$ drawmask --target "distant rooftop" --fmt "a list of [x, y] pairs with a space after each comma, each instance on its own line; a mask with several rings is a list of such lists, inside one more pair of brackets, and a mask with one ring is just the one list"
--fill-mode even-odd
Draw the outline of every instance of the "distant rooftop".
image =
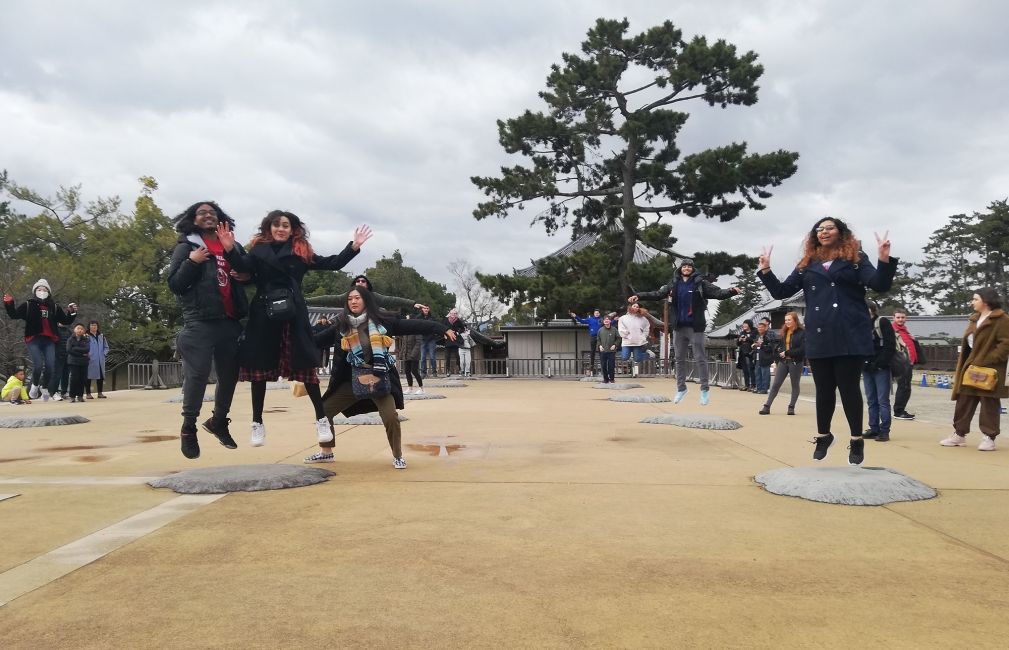
[[[534, 261], [533, 265], [514, 271], [516, 275], [527, 277], [536, 277], [535, 263], [550, 258], [567, 257], [598, 242], [600, 237], [600, 233], [587, 233], [569, 242], [561, 248], [547, 256]], [[666, 252], [649, 246], [638, 240], [635, 244], [635, 248], [632, 261], [636, 264], [645, 263], [660, 255], [669, 255]], [[677, 260], [687, 258], [672, 251], [673, 257]], [[610, 227], [610, 231], [618, 231], [621, 227], [615, 224]]]

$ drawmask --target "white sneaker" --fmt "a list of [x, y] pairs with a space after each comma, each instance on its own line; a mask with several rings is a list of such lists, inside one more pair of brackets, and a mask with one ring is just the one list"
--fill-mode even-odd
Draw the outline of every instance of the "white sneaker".
[[34, 385], [29, 389], [29, 399], [37, 399], [41, 396], [41, 392], [38, 386]]
[[965, 436], [959, 435], [955, 433], [952, 433], [946, 438], [940, 441], [940, 445], [949, 447], [960, 446], [965, 446], [965, 442], [966, 440]]
[[264, 445], [266, 436], [265, 427], [262, 423], [252, 422], [250, 444], [253, 447], [259, 447]]
[[63, 400], [61, 393], [58, 391], [51, 396], [53, 400], [58, 402]]
[[51, 398], [51, 396], [48, 390], [49, 389], [42, 389], [41, 392], [43, 401], [46, 402]]
[[324, 417], [316, 421], [317, 436], [320, 443], [329, 442], [334, 440], [334, 435], [330, 424], [327, 418]]
[[403, 390], [403, 394], [406, 395], [415, 394], [413, 393], [413, 389], [412, 387], [408, 387]]
[[394, 459], [393, 465], [395, 469], [406, 469], [407, 465], [405, 459], [401, 457]]
[[423, 388], [417, 388], [415, 392], [414, 391], [414, 395], [424, 395], [426, 394]]
[[996, 451], [995, 441], [991, 438], [986, 435], [982, 435], [978, 447], [978, 451]]

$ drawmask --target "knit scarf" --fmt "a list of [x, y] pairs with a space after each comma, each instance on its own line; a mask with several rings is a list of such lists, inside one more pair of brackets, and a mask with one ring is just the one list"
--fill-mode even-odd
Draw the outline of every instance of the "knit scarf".
[[[386, 335], [386, 329], [370, 320], [366, 313], [359, 316], [348, 315], [348, 322], [351, 327], [350, 332], [343, 335], [341, 342], [341, 349], [347, 352], [347, 360], [350, 365], [356, 367], [386, 367], [395, 362], [388, 350], [392, 343], [392, 339]], [[368, 337], [366, 342], [361, 342], [361, 333], [366, 322]], [[368, 357], [366, 346], [370, 349], [370, 364]]]

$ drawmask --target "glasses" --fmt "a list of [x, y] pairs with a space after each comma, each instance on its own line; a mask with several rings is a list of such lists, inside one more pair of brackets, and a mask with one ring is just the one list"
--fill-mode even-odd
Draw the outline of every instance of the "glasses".
[[197, 216], [216, 216], [216, 211], [212, 210], [198, 210], [196, 213]]
[[829, 232], [838, 230], [837, 226], [820, 226], [815, 228], [815, 233]]

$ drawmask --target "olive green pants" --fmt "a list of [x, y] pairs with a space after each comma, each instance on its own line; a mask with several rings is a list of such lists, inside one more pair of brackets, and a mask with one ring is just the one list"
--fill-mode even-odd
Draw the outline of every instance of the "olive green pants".
[[[391, 394], [376, 398], [371, 398], [377, 407], [382, 421], [385, 427], [390, 448], [395, 458], [402, 458], [400, 424], [394, 398]], [[326, 417], [332, 422], [333, 417], [362, 399], [354, 395], [350, 381], [339, 385], [323, 402]], [[334, 440], [327, 443], [319, 443], [319, 447], [330, 448], [335, 447], [335, 437]]]

